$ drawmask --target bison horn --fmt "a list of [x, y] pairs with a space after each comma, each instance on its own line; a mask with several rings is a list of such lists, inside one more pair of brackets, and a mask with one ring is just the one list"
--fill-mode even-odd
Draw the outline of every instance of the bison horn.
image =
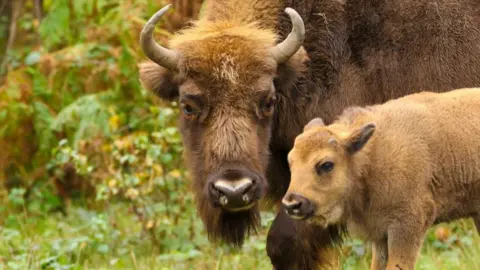
[[295, 10], [291, 8], [286, 8], [285, 11], [289, 16], [292, 22], [292, 30], [285, 40], [277, 45], [271, 49], [271, 53], [278, 63], [282, 63], [286, 61], [295, 54], [302, 45], [305, 37], [305, 29], [303, 21], [299, 14]]
[[168, 69], [173, 69], [177, 68], [179, 60], [179, 56], [177, 52], [165, 48], [161, 46], [155, 41], [153, 37], [153, 33], [155, 26], [163, 15], [171, 6], [171, 4], [168, 4], [153, 15], [147, 22], [144, 26], [141, 33], [140, 39], [140, 43], [143, 51], [148, 58], [159, 65], [164, 67]]

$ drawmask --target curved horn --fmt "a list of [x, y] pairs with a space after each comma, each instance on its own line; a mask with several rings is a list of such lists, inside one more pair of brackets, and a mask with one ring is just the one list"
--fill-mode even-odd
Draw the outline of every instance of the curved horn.
[[171, 7], [171, 4], [168, 4], [153, 15], [147, 22], [144, 26], [141, 33], [140, 38], [140, 43], [143, 51], [148, 58], [159, 65], [164, 67], [168, 69], [174, 69], [178, 66], [179, 58], [178, 53], [172, 50], [167, 49], [161, 46], [154, 40], [153, 35], [154, 30], [157, 23], [161, 18], [166, 11]]
[[293, 9], [288, 7], [284, 10], [289, 16], [291, 20], [292, 24], [292, 30], [284, 41], [271, 48], [271, 52], [274, 58], [278, 63], [282, 63], [286, 61], [295, 54], [302, 45], [305, 38], [305, 29], [303, 21], [299, 14]]

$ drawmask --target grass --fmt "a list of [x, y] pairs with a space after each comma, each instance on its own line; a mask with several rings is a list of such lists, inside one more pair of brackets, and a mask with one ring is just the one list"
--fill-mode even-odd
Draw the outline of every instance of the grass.
[[267, 229], [264, 227], [258, 236], [252, 237], [247, 241], [242, 251], [209, 243], [206, 238], [201, 246], [197, 247], [198, 251], [191, 251], [187, 254], [171, 252], [162, 254], [152, 243], [149, 238], [142, 230], [140, 224], [135, 217], [128, 213], [129, 207], [123, 203], [109, 206], [109, 212], [102, 212], [88, 211], [81, 207], [75, 207], [70, 210], [69, 214], [66, 218], [60, 214], [31, 216], [24, 213], [9, 216], [5, 221], [4, 227], [0, 227], [0, 238], [3, 242], [0, 246], [0, 269], [269, 269], [269, 261], [265, 252], [265, 240]]
[[[196, 242], [197, 246], [186, 253], [169, 251], [165, 253], [156, 248], [134, 215], [129, 214], [129, 206], [121, 202], [110, 205], [107, 211], [99, 212], [76, 206], [72, 207], [66, 217], [60, 214], [34, 214], [25, 212], [9, 213], [3, 209], [5, 219], [0, 227], [0, 269], [272, 269], [265, 251], [265, 239], [272, 213], [264, 213], [266, 221], [257, 236], [249, 238], [242, 250], [237, 250], [221, 245], [208, 242], [202, 230], [202, 240]], [[471, 220], [461, 220], [455, 223], [438, 225], [427, 232], [421, 255], [418, 260], [417, 269], [480, 269], [480, 239]], [[344, 248], [345, 255], [342, 259], [342, 269], [369, 269], [371, 255], [369, 246], [358, 240], [348, 240]]]

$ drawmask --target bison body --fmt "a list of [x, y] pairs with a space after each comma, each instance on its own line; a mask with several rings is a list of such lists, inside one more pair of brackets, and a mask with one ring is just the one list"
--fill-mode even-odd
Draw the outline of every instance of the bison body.
[[[161, 17], [157, 15], [149, 21], [142, 36], [142, 47], [152, 61], [140, 65], [140, 78], [144, 86], [165, 100], [178, 100], [181, 107], [180, 128], [185, 147], [185, 160], [191, 174], [199, 213], [212, 239], [220, 239], [239, 246], [250, 232], [254, 232], [259, 220], [257, 201], [265, 197], [278, 204], [289, 184], [290, 174], [286, 158], [295, 138], [310, 119], [320, 116], [328, 123], [346, 107], [353, 105], [361, 106], [382, 102], [426, 89], [439, 91], [480, 85], [480, 3], [476, 1], [455, 0], [433, 1], [394, 0], [390, 1], [369, 0], [353, 1], [344, 0], [306, 1], [250, 0], [207, 0], [203, 16], [189, 27], [173, 35], [168, 49], [158, 46], [151, 38], [154, 25]], [[277, 269], [310, 269], [327, 262], [326, 252], [342, 230], [334, 227], [324, 231], [292, 221], [281, 214], [274, 221], [273, 230], [267, 239], [267, 251]], [[290, 33], [295, 45], [286, 53], [273, 53], [273, 48], [285, 41]], [[302, 38], [300, 22], [283, 12], [287, 6], [297, 11], [306, 34]], [[293, 258], [282, 262], [273, 258]], [[281, 230], [277, 228], [294, 228], [294, 230]]]
[[323, 227], [343, 225], [373, 242], [373, 258], [372, 269], [413, 269], [427, 229], [435, 223], [450, 221], [461, 218], [473, 217], [476, 227], [480, 230], [480, 112], [480, 87], [456, 90], [445, 93], [422, 92], [366, 108], [349, 108], [332, 124], [326, 127], [318, 117], [307, 125], [304, 133], [298, 136], [289, 157], [292, 174], [291, 184], [283, 200], [289, 216], [295, 219], [308, 220]]

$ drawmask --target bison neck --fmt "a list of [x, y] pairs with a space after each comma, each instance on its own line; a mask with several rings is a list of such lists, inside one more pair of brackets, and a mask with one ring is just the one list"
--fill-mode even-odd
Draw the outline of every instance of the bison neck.
[[[374, 91], [368, 91], [366, 87], [358, 67], [350, 63], [350, 50], [348, 45], [347, 22], [344, 11], [344, 7], [340, 1], [297, 1], [293, 6], [289, 1], [285, 1], [285, 5], [294, 7], [303, 18], [308, 34], [305, 39], [303, 46], [308, 54], [308, 59], [303, 66], [297, 66], [292, 60], [278, 67], [278, 76], [275, 82], [278, 104], [273, 124], [270, 146], [272, 153], [268, 171], [268, 179], [270, 183], [269, 196], [274, 201], [281, 200], [290, 182], [290, 174], [287, 159], [287, 155], [293, 146], [294, 138], [301, 133], [305, 124], [315, 117], [321, 117], [327, 124], [332, 122], [335, 118], [345, 107], [353, 105], [365, 105], [375, 103], [378, 96]], [[282, 39], [288, 35], [291, 25], [287, 18], [282, 16], [277, 31]]]

